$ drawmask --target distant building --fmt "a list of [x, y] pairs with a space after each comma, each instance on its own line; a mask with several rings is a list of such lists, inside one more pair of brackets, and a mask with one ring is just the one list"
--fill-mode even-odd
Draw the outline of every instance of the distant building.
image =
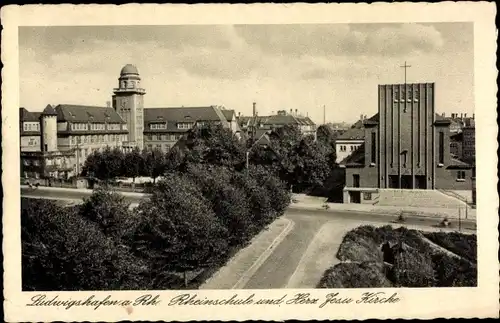
[[316, 136], [316, 124], [307, 116], [302, 116], [296, 109], [294, 113], [291, 108], [289, 113], [285, 110], [276, 111], [278, 114], [266, 116], [258, 116], [256, 110], [256, 106], [254, 102], [253, 111], [253, 116], [238, 116], [238, 123], [242, 132], [249, 136], [253, 135], [256, 139], [260, 138], [263, 134], [286, 125], [298, 126], [298, 128], [304, 136], [309, 135]]
[[332, 131], [336, 136], [340, 135], [347, 131], [347, 130], [351, 128], [352, 127], [348, 124], [344, 122], [340, 123], [328, 123], [326, 124]]
[[361, 199], [363, 191], [363, 199], [371, 199], [374, 189], [396, 188], [401, 189], [448, 189], [467, 190], [471, 189], [472, 165], [463, 162], [451, 156], [450, 151], [450, 120], [436, 114], [434, 104], [434, 83], [429, 83], [380, 85], [378, 89], [379, 93], [379, 112], [376, 116], [364, 121], [364, 143], [352, 154], [340, 163], [346, 168], [346, 186], [344, 190], [344, 203], [370, 203]]
[[37, 178], [44, 177], [67, 178], [80, 172], [87, 156], [96, 150], [102, 150], [105, 146], [116, 147], [121, 147], [126, 139], [127, 131], [125, 123], [113, 108], [70, 105], [63, 104], [55, 107], [48, 105], [42, 113], [31, 113], [24, 108], [20, 108], [21, 166], [21, 173], [23, 177], [32, 177]]
[[340, 163], [350, 155], [352, 154], [364, 143], [365, 139], [364, 122], [367, 120], [378, 120], [378, 114], [377, 114], [368, 119], [366, 115], [361, 115], [359, 120], [356, 122], [345, 131], [337, 136], [335, 143], [336, 147], [336, 162]]
[[144, 129], [144, 146], [149, 149], [157, 148], [166, 152], [169, 151], [184, 134], [195, 126], [202, 126], [208, 123], [219, 124], [226, 128], [230, 129], [238, 135], [240, 131], [235, 116], [234, 110], [226, 110], [217, 106], [208, 106], [204, 107], [182, 107], [160, 108], [150, 108], [145, 110]]
[[141, 79], [135, 66], [128, 64], [121, 69], [118, 81], [118, 88], [113, 89], [112, 106], [105, 107], [63, 104], [53, 107], [49, 105], [41, 112], [31, 112], [24, 108], [19, 109], [20, 124], [21, 176], [27, 178], [67, 178], [80, 174], [86, 158], [96, 150], [102, 151], [106, 147], [117, 147], [124, 151], [129, 151], [134, 148], [158, 148], [167, 152], [193, 125], [202, 126], [209, 122], [219, 123], [239, 135], [241, 131], [234, 110], [228, 110], [220, 106], [161, 108], [144, 108], [144, 96], [146, 92], [141, 86]]

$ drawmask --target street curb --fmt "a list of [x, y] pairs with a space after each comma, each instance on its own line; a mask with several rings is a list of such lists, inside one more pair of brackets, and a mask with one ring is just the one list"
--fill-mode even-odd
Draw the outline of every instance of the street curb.
[[289, 222], [283, 230], [273, 241], [268, 247], [257, 259], [247, 271], [245, 272], [231, 289], [241, 289], [247, 284], [250, 279], [267, 259], [271, 255], [273, 248], [281, 243], [284, 239], [292, 230], [295, 225], [295, 222], [289, 219], [284, 219]]
[[[350, 209], [335, 209], [331, 208], [326, 210], [321, 207], [313, 207], [305, 206], [291, 205], [287, 208], [291, 209], [302, 210], [321, 211], [325, 213], [344, 212], [352, 212], [364, 214], [371, 214], [390, 217], [393, 218], [398, 217], [401, 213], [393, 213], [386, 211], [369, 211]], [[417, 219], [419, 218], [430, 219], [434, 219], [438, 220], [447, 217], [450, 219], [458, 221], [458, 217], [449, 217], [445, 214], [437, 215], [424, 215], [426, 214], [419, 215], [415, 215], [407, 215], [404, 217]], [[462, 218], [461, 221], [465, 223], [476, 223], [476, 219], [466, 219]], [[403, 213], [405, 212], [403, 209]]]

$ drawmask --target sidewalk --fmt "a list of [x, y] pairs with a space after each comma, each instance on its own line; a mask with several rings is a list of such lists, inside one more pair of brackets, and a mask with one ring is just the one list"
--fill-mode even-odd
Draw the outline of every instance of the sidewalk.
[[251, 240], [250, 244], [237, 252], [235, 256], [230, 259], [226, 265], [221, 268], [199, 288], [202, 289], [242, 289], [248, 281], [269, 256], [274, 249], [288, 234], [294, 228], [294, 222], [285, 218], [279, 218], [272, 223], [269, 227], [261, 232]]
[[[460, 218], [468, 220], [476, 220], [476, 209], [471, 209], [469, 206], [466, 213], [465, 206], [461, 208], [447, 208], [412, 207], [390, 206], [385, 206], [366, 204], [357, 204], [351, 203], [347, 204], [339, 203], [326, 203], [324, 198], [308, 197], [306, 198], [300, 195], [295, 195], [294, 193], [293, 198], [296, 202], [290, 204], [290, 208], [298, 209], [321, 210], [328, 212], [337, 212], [341, 211], [348, 212], [371, 213], [398, 216], [402, 214], [406, 216], [434, 217], [456, 219]], [[325, 209], [324, 205], [328, 205], [328, 209]]]

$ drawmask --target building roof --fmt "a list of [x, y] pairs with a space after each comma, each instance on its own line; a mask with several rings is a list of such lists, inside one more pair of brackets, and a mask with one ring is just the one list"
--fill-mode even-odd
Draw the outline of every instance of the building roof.
[[42, 113], [42, 115], [48, 115], [57, 116], [57, 113], [51, 105], [50, 104], [46, 106]]
[[40, 120], [41, 112], [31, 112], [26, 109], [27, 108], [21, 107], [19, 110], [19, 121], [22, 122], [37, 122]]
[[235, 115], [235, 111], [233, 110], [231, 110], [221, 109], [222, 112], [228, 122], [232, 121], [232, 120]]
[[[220, 108], [216, 106], [207, 106], [203, 107], [176, 107], [154, 108], [150, 108], [144, 109], [144, 121], [145, 129], [149, 129], [148, 125], [151, 123], [160, 122], [167, 122], [167, 132], [177, 129], [177, 123], [186, 122], [221, 122], [224, 126], [228, 126], [226, 116]], [[225, 110], [230, 111], [234, 114], [234, 110]], [[181, 129], [181, 132], [185, 132], [185, 129]]]
[[137, 74], [139, 74], [138, 70], [135, 66], [131, 64], [126, 64], [121, 70], [120, 75], [133, 74], [139, 75]]
[[350, 128], [343, 133], [337, 136], [337, 140], [364, 140], [365, 136], [365, 130], [362, 128]]
[[113, 108], [92, 106], [73, 105], [67, 104], [59, 104], [55, 109], [57, 113], [57, 117], [58, 121], [77, 122], [107, 123], [119, 123], [124, 124], [125, 122]]

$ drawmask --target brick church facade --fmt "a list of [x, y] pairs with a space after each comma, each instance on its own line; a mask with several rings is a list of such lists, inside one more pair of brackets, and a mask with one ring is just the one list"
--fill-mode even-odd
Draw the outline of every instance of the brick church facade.
[[435, 83], [419, 83], [417, 84], [404, 84], [378, 85], [378, 114], [364, 121], [364, 143], [352, 154], [342, 162], [346, 173], [344, 195], [344, 202], [361, 203], [371, 203], [371, 195], [362, 193], [377, 193], [379, 189], [439, 189], [470, 190], [472, 186], [472, 175], [473, 166], [453, 157], [450, 152], [450, 121], [435, 113]]

